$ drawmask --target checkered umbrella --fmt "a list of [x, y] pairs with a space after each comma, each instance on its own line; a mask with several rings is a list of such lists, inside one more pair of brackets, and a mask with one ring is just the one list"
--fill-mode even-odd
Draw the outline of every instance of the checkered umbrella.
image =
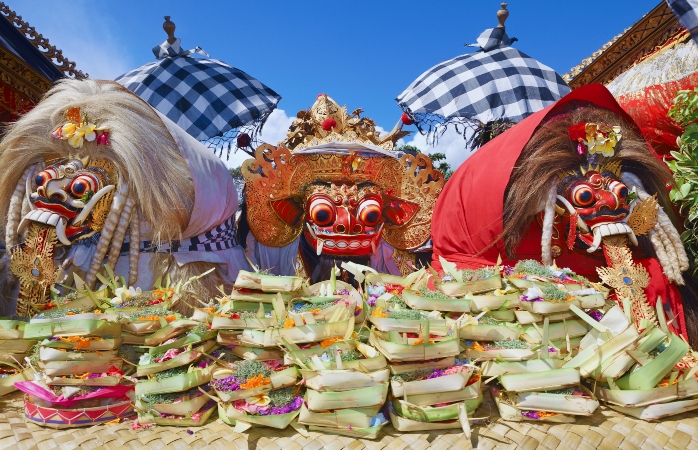
[[[276, 107], [281, 98], [277, 93], [246, 73], [221, 61], [209, 58], [200, 48], [188, 51], [181, 50], [180, 40], [176, 39], [172, 44], [166, 41], [153, 49], [157, 62], [149, 63], [120, 76], [115, 80], [135, 93], [194, 137], [222, 154], [224, 147], [230, 155], [230, 150], [240, 148], [252, 154], [252, 141], [268, 116]], [[204, 58], [192, 58], [191, 53], [201, 53]]]
[[444, 130], [448, 124], [460, 124], [482, 130], [488, 128], [505, 126], [515, 123], [554, 102], [570, 92], [570, 88], [554, 70], [509, 45], [516, 39], [510, 39], [502, 28], [492, 28], [482, 33], [477, 41], [478, 51], [460, 56], [439, 64], [425, 72], [397, 97], [398, 104], [415, 123], [422, 133], [434, 136], [439, 129]]
[[687, 29], [691, 34], [694, 41], [698, 45], [698, 0], [667, 0], [668, 5], [679, 21], [681, 25]]

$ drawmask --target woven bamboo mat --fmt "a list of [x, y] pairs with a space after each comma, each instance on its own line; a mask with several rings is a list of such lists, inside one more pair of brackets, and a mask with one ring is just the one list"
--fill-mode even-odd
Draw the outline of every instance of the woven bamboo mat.
[[[546, 424], [527, 422], [505, 422], [492, 414], [490, 426], [475, 426], [470, 441], [456, 430], [415, 433], [398, 433], [388, 424], [375, 441], [342, 437], [311, 432], [309, 437], [303, 437], [290, 427], [284, 431], [267, 428], [253, 428], [244, 433], [235, 433], [231, 427], [216, 419], [210, 420], [205, 426], [193, 428], [157, 427], [135, 431], [131, 429], [131, 421], [119, 424], [62, 430], [44, 428], [24, 421], [21, 395], [13, 394], [0, 401], [0, 450], [95, 449], [180, 449], [184, 450], [205, 449], [313, 450], [326, 449], [374, 450], [433, 449], [443, 450], [456, 449], [530, 449], [583, 450], [599, 448], [604, 449], [656, 449], [698, 450], [698, 412], [687, 413], [656, 423], [649, 423], [624, 416], [602, 406], [593, 416], [578, 420], [576, 424]], [[486, 397], [484, 409], [493, 412], [497, 411], [491, 399]]]

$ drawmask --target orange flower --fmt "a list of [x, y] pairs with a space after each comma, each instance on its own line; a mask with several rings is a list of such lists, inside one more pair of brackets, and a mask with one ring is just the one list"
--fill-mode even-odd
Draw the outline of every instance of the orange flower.
[[476, 351], [485, 351], [485, 349], [476, 341], [475, 341], [472, 346], [471, 348]]
[[[418, 339], [411, 345], [420, 345], [424, 344], [424, 343], [423, 339]], [[429, 344], [434, 344], [435, 342], [436, 341], [430, 340], [429, 339]]]
[[315, 309], [309, 311], [309, 312], [314, 314], [317, 313], [318, 313], [322, 310], [318, 308]]
[[66, 313], [66, 316], [70, 316], [75, 315], [75, 313], [71, 311], [70, 311]]
[[[669, 386], [669, 382], [670, 380], [668, 377], [660, 382], [658, 386], [660, 387], [664, 387]], [[676, 378], [672, 384], [673, 385], [675, 384], [679, 381]]]
[[541, 418], [552, 417], [558, 415], [558, 413], [547, 412], [541, 411], [536, 411], [540, 419]]
[[202, 308], [201, 311], [207, 313], [212, 314], [214, 312], [214, 308], [212, 307], [208, 307], [206, 308]]
[[248, 379], [246, 383], [240, 384], [240, 389], [250, 389], [260, 387], [266, 385], [271, 384], [271, 380], [269, 378], [265, 378], [262, 374], [258, 374]]
[[320, 344], [322, 348], [325, 348], [330, 346], [336, 342], [341, 340], [344, 338], [340, 337], [333, 337], [335, 338], [330, 338], [322, 341]]
[[291, 328], [295, 326], [295, 321], [292, 319], [287, 317], [284, 321], [283, 326], [283, 328]]
[[76, 375], [75, 378], [81, 379], [85, 379], [89, 377], [91, 374], [92, 373], [88, 372], [81, 375]]
[[159, 289], [155, 289], [151, 295], [149, 296], [152, 298], [165, 301], [175, 296], [175, 290], [172, 288], [161, 288]]
[[380, 307], [377, 308], [372, 311], [372, 316], [374, 317], [387, 318], [388, 316], [388, 314], [382, 311], [384, 310]]
[[467, 386], [469, 386], [477, 382], [481, 378], [479, 374], [474, 374], [476, 375], [471, 376], [468, 381], [466, 385]]
[[102, 312], [102, 310], [98, 309], [93, 312], [96, 314], [101, 314]]
[[175, 319], [176, 321], [176, 316], [174, 315], [167, 315], [169, 316], [165, 316], [166, 321], [169, 323], [174, 321]]
[[62, 337], [60, 338], [62, 342], [72, 343], [76, 343], [75, 349], [78, 350], [90, 347], [91, 340], [90, 338], [78, 336], [71, 336], [69, 337]]

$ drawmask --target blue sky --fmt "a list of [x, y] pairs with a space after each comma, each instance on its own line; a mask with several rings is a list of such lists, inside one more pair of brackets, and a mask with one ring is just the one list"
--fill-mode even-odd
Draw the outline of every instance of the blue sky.
[[[273, 143], [281, 139], [296, 112], [309, 107], [318, 93], [326, 93], [351, 110], [360, 107], [383, 128], [390, 130], [402, 114], [394, 99], [417, 77], [435, 64], [470, 51], [463, 44], [473, 42], [482, 30], [497, 25], [496, 14], [501, 1], [487, 0], [437, 0], [429, 2], [412, 0], [298, 1], [275, 1], [203, 0], [198, 1], [130, 0], [108, 1], [90, 0], [11, 0], [5, 2], [93, 78], [113, 79], [124, 72], [154, 60], [150, 49], [167, 38], [161, 27], [164, 15], [170, 15], [177, 26], [176, 34], [184, 48], [201, 47], [211, 55], [245, 71], [277, 91], [283, 98], [264, 130], [264, 138]], [[660, 0], [639, 0], [529, 1], [513, 0], [508, 2], [510, 16], [506, 23], [508, 35], [519, 39], [514, 46], [563, 74], [655, 7]], [[455, 166], [465, 158], [464, 141], [453, 133], [443, 137], [437, 148], [427, 148], [422, 137], [414, 138], [414, 143], [428, 151], [444, 151]]]

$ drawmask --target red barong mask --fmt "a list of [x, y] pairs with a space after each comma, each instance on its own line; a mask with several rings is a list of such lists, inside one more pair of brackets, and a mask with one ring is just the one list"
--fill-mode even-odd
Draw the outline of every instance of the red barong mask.
[[672, 209], [665, 189], [672, 180], [671, 173], [654, 151], [645, 142], [631, 118], [621, 109], [608, 91], [601, 85], [587, 85], [575, 90], [553, 105], [527, 118], [477, 151], [451, 177], [437, 203], [433, 220], [434, 266], [439, 267], [439, 256], [464, 268], [475, 268], [496, 263], [499, 256], [503, 255], [505, 265], [523, 259], [533, 259], [571, 269], [582, 275], [598, 279], [597, 268], [618, 264], [618, 259], [609, 258], [609, 247], [618, 248], [627, 244], [647, 269], [651, 283], [647, 289], [648, 300], [652, 308], [657, 297], [668, 300], [678, 318], [678, 330], [686, 331], [680, 297], [674, 286], [684, 284], [683, 272], [690, 266], [679, 234], [670, 217]]
[[255, 239], [266, 246], [281, 247], [289, 244], [301, 235], [319, 255], [352, 256], [369, 256], [375, 253], [381, 239], [400, 250], [410, 250], [422, 246], [430, 237], [433, 205], [443, 186], [443, 175], [432, 167], [431, 160], [425, 155], [403, 155], [400, 159], [392, 152], [394, 143], [407, 134], [398, 126], [385, 136], [376, 131], [372, 120], [360, 117], [361, 109], [351, 115], [323, 93], [308, 111], [301, 111], [289, 131], [287, 140], [276, 147], [266, 144], [256, 148], [255, 158], [245, 162], [241, 169], [246, 181], [248, 222]]

